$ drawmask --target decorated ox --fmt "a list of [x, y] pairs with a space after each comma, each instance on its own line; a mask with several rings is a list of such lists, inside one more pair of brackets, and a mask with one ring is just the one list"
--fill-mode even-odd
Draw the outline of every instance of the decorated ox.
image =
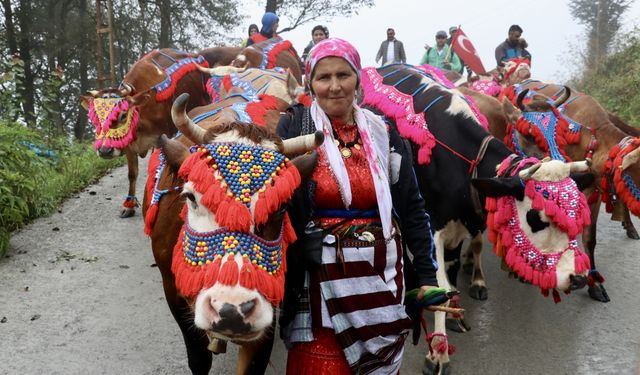
[[467, 87], [474, 91], [479, 92], [494, 97], [498, 97], [503, 88], [519, 83], [530, 78], [530, 60], [523, 58], [515, 58], [507, 61], [501, 70], [495, 69], [480, 75], [475, 76], [466, 83], [463, 83], [457, 86], [463, 87]]
[[629, 209], [636, 215], [640, 215], [640, 164], [636, 162], [640, 156], [640, 141], [623, 132], [610, 121], [611, 116], [590, 96], [579, 93], [572, 95], [569, 89], [561, 86], [544, 84], [541, 91], [545, 93], [557, 93], [553, 97], [562, 94], [554, 106], [549, 106], [546, 98], [528, 102], [524, 99], [540, 91], [524, 88], [534, 83], [522, 85], [507, 91], [507, 97], [512, 98], [520, 109], [515, 109], [508, 100], [503, 105], [509, 124], [505, 141], [512, 145], [513, 149], [527, 154], [540, 156], [547, 155], [557, 159], [568, 160], [582, 160], [586, 158], [593, 160], [593, 171], [596, 177], [596, 183], [587, 191], [591, 208], [591, 224], [583, 234], [583, 242], [590, 254], [592, 267], [589, 282], [589, 293], [592, 298], [607, 303], [609, 298], [602, 284], [604, 279], [596, 269], [594, 255], [596, 240], [596, 225], [601, 199], [606, 203], [607, 212], [613, 212], [612, 219], [622, 221], [629, 237], [637, 239], [638, 235], [630, 220]]
[[230, 103], [217, 103], [223, 109], [211, 116], [198, 115], [199, 126], [185, 114], [188, 96], [184, 94], [175, 101], [173, 115], [175, 123], [184, 135], [175, 140], [163, 139], [158, 169], [149, 175], [144, 205], [147, 218], [154, 216], [150, 230], [154, 255], [163, 279], [163, 286], [169, 307], [183, 334], [190, 368], [193, 374], [208, 374], [212, 358], [211, 352], [224, 352], [227, 339], [241, 345], [236, 374], [264, 374], [271, 353], [275, 312], [283, 295], [286, 252], [287, 245], [296, 239], [285, 209], [295, 187], [313, 170], [316, 154], [307, 154], [290, 161], [284, 155], [300, 155], [317, 147], [324, 140], [321, 133], [283, 141], [265, 128], [257, 125], [235, 122], [235, 113], [227, 111]]
[[[363, 104], [392, 119], [400, 134], [411, 143], [415, 156], [415, 169], [435, 233], [436, 256], [440, 265], [444, 265], [445, 249], [457, 248], [464, 239], [478, 237], [485, 228], [485, 196], [513, 196], [517, 199], [509, 204], [512, 210], [500, 213], [500, 224], [505, 216], [519, 221], [523, 240], [537, 248], [537, 253], [554, 253], [548, 257], [556, 261], [541, 282], [538, 274], [537, 284], [545, 294], [555, 290], [568, 291], [585, 285], [589, 262], [576, 246], [575, 232], [588, 217], [584, 217], [584, 206], [580, 206], [579, 222], [556, 222], [552, 217], [569, 216], [567, 202], [553, 194], [553, 202], [546, 203], [547, 196], [536, 195], [538, 183], [559, 184], [573, 197], [581, 197], [575, 184], [567, 180], [569, 167], [550, 163], [538, 176], [531, 169], [521, 177], [526, 180], [533, 175], [533, 179], [522, 188], [521, 179], [505, 175], [496, 177], [496, 166], [504, 162], [510, 166], [502, 169], [518, 171], [528, 166], [510, 155], [511, 151], [501, 142], [495, 139], [481, 126], [477, 116], [465, 98], [456, 91], [439, 84], [436, 78], [420, 68], [404, 65], [390, 65], [378, 69], [367, 68], [362, 71]], [[444, 373], [448, 370], [451, 348], [447, 342], [444, 313], [436, 312], [434, 333], [428, 336], [430, 349], [423, 373]], [[480, 261], [481, 246], [474, 249], [477, 267], [472, 278], [471, 295], [482, 300], [488, 296]], [[439, 287], [452, 288], [444, 267], [439, 267], [437, 274]], [[534, 276], [529, 280], [527, 266], [513, 262], [514, 271], [521, 273], [524, 279], [535, 283]], [[475, 178], [486, 179], [477, 183], [481, 191], [472, 190], [471, 180]], [[574, 169], [585, 169], [586, 165], [575, 164]], [[555, 272], [555, 265], [562, 263], [561, 271]], [[487, 182], [487, 178], [497, 178], [493, 183]], [[497, 189], [496, 184], [511, 187]], [[567, 257], [555, 255], [559, 251]]]
[[290, 41], [282, 39], [281, 37], [275, 37], [252, 45], [243, 49], [238, 55], [233, 63], [234, 66], [246, 68], [251, 67], [263, 69], [272, 69], [277, 67], [289, 70], [300, 84], [302, 84], [302, 73], [300, 65], [300, 59], [297, 54]]
[[199, 104], [204, 106], [208, 101], [204, 86], [205, 77], [197, 68], [197, 64], [208, 65], [205, 57], [181, 52], [171, 49], [153, 50], [136, 62], [124, 77], [119, 89], [105, 89], [98, 91], [90, 91], [88, 96], [81, 96], [81, 103], [88, 111], [89, 117], [96, 129], [94, 146], [99, 156], [105, 158], [117, 157], [125, 153], [128, 160], [129, 191], [120, 217], [132, 217], [138, 204], [135, 194], [135, 183], [138, 173], [138, 155], [142, 157], [155, 145], [159, 135], [163, 134], [172, 135], [177, 131], [170, 118], [171, 100], [181, 93], [189, 93], [194, 99], [192, 106]]

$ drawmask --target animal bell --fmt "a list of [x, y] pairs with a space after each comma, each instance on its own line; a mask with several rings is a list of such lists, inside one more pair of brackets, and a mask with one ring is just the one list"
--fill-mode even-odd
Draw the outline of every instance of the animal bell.
[[210, 338], [210, 342], [207, 348], [208, 350], [217, 355], [217, 354], [226, 353], [227, 349], [227, 341], [222, 339], [216, 338]]

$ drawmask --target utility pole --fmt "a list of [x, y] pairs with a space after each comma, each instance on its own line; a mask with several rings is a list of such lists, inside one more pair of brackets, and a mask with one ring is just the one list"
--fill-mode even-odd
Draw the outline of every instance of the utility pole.
[[[98, 88], [102, 88], [105, 81], [110, 81], [111, 86], [115, 86], [115, 73], [113, 29], [113, 7], [112, 0], [96, 0], [96, 23], [97, 41], [96, 58], [97, 78]], [[104, 41], [103, 43], [104, 34], [107, 34], [108, 42], [109, 63], [110, 67], [110, 74], [106, 75], [103, 69], [103, 55]], [[103, 22], [103, 12], [106, 11], [106, 23]], [[104, 4], [106, 1], [106, 9], [104, 9]]]

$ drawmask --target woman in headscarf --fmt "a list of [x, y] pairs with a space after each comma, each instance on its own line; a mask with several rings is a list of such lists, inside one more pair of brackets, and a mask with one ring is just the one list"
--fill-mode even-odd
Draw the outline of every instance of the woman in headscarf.
[[262, 27], [259, 32], [252, 35], [247, 42], [247, 46], [267, 40], [276, 36], [276, 32], [279, 25], [279, 17], [274, 13], [270, 12], [266, 12], [263, 16], [261, 21], [262, 23]]
[[258, 27], [256, 24], [251, 24], [248, 29], [248, 37], [244, 39], [242, 43], [241, 42], [241, 47], [246, 47], [249, 39], [250, 38], [255, 34], [259, 32]]
[[[413, 170], [410, 151], [397, 133], [389, 128], [377, 115], [356, 105], [355, 98], [360, 80], [360, 56], [351, 43], [331, 37], [315, 45], [306, 61], [305, 74], [313, 99], [311, 107], [295, 106], [281, 119], [277, 131], [281, 137], [288, 138], [321, 130], [326, 139], [318, 154], [318, 161], [307, 187], [299, 189], [289, 211], [299, 240], [288, 251], [286, 289], [281, 321], [282, 335], [289, 349], [287, 374], [395, 374], [400, 370], [404, 341], [411, 325], [402, 303], [405, 289], [403, 277], [403, 242], [414, 256], [413, 264], [421, 287], [420, 300], [426, 290], [437, 285], [435, 274], [437, 266], [433, 258], [433, 244], [429, 221]], [[308, 238], [319, 229], [324, 228], [320, 254], [313, 255]]]

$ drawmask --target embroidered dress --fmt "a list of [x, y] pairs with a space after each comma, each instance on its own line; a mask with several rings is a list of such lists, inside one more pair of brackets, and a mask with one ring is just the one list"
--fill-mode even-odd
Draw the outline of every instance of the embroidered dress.
[[[318, 164], [311, 178], [316, 182], [314, 197], [316, 209], [315, 221], [321, 226], [326, 227], [338, 225], [325, 239], [321, 267], [309, 275], [309, 291], [311, 312], [312, 342], [296, 342], [289, 351], [287, 373], [311, 375], [353, 373], [368, 374], [386, 374], [397, 373], [400, 367], [404, 342], [410, 323], [402, 305], [404, 293], [402, 266], [402, 250], [396, 235], [385, 241], [379, 217], [376, 212], [377, 202], [375, 187], [364, 150], [355, 143], [348, 158], [343, 159], [349, 177], [352, 196], [350, 209], [346, 211], [338, 185], [325, 155], [320, 152]], [[358, 136], [357, 127], [334, 122], [332, 126], [338, 137], [347, 145]], [[344, 220], [344, 212], [361, 217]]]

